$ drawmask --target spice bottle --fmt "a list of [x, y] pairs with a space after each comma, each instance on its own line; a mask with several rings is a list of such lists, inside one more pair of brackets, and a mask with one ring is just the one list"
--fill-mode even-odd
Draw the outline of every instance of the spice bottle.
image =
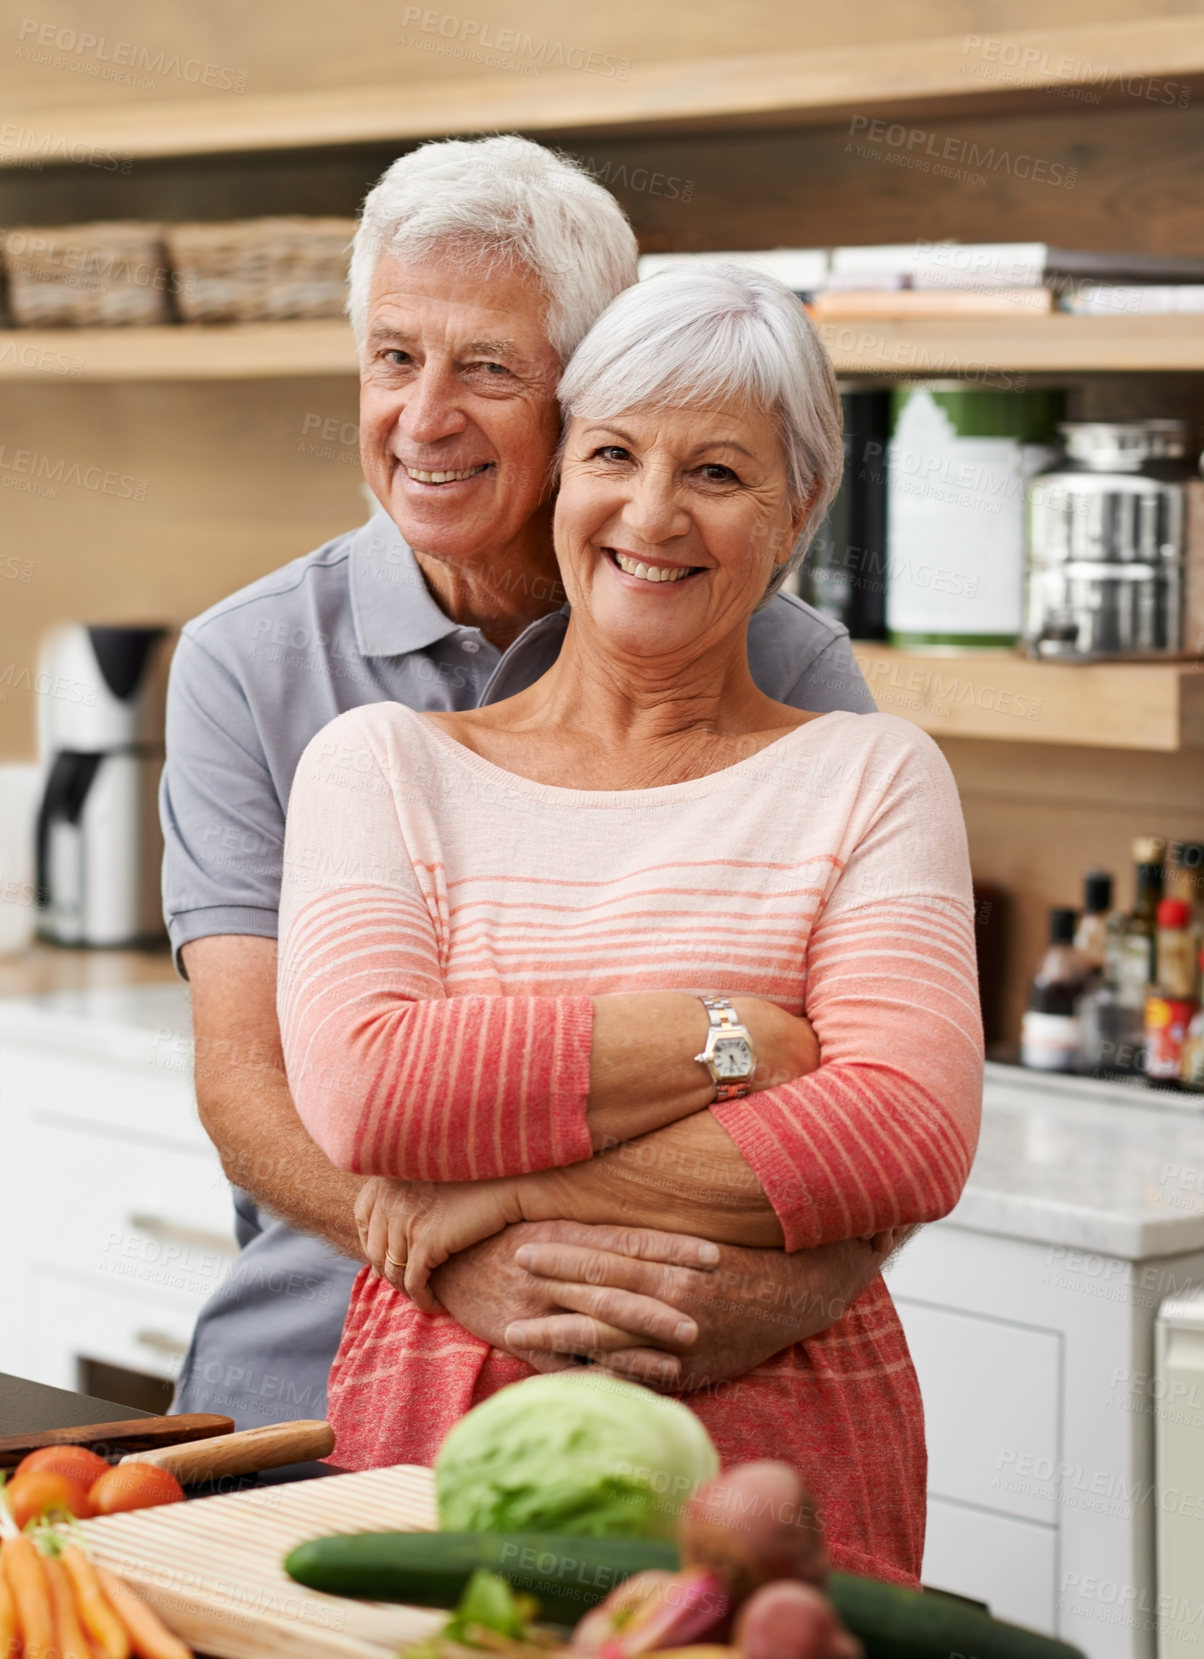
[[1108, 955], [1110, 939], [1115, 935], [1122, 919], [1113, 914], [1113, 879], [1110, 873], [1091, 869], [1084, 877], [1084, 908], [1075, 933], [1074, 946], [1089, 960], [1100, 974], [1104, 972]]
[[1049, 945], [1033, 982], [1021, 1029], [1021, 1064], [1046, 1071], [1074, 1071], [1078, 1064], [1080, 1041], [1078, 1003], [1093, 974], [1092, 962], [1075, 947], [1076, 911], [1056, 906], [1049, 913]]
[[1154, 1079], [1171, 1080], [1180, 1078], [1188, 1027], [1197, 1008], [1193, 997], [1197, 956], [1191, 931], [1192, 916], [1189, 905], [1181, 898], [1163, 898], [1156, 908], [1156, 981], [1147, 995], [1145, 1011], [1146, 1075]]
[[1133, 909], [1127, 918], [1118, 959], [1117, 986], [1124, 999], [1138, 1006], [1143, 1002], [1146, 987], [1154, 981], [1156, 968], [1155, 955], [1156, 910], [1163, 893], [1164, 868], [1166, 844], [1161, 837], [1143, 836], [1133, 839], [1132, 850], [1135, 868], [1135, 896]]

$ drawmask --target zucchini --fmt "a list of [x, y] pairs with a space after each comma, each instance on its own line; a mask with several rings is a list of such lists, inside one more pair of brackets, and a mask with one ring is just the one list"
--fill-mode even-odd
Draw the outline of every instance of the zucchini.
[[542, 1619], [572, 1626], [618, 1584], [638, 1572], [650, 1569], [677, 1570], [679, 1556], [672, 1541], [537, 1534], [437, 1533], [382, 1533], [323, 1537], [299, 1545], [285, 1558], [284, 1567], [291, 1577], [310, 1588], [331, 1594], [454, 1609], [473, 1571], [482, 1568], [498, 1574], [519, 1590], [537, 1597]]
[[[315, 1539], [298, 1546], [285, 1558], [285, 1569], [298, 1583], [331, 1594], [454, 1610], [472, 1573], [480, 1567], [498, 1574], [518, 1590], [537, 1596], [543, 1620], [572, 1626], [619, 1583], [638, 1572], [652, 1569], [677, 1570], [678, 1550], [670, 1541], [539, 1534], [460, 1533], [368, 1533]], [[958, 1600], [833, 1571], [828, 1592], [844, 1624], [864, 1645], [866, 1659], [947, 1659], [958, 1654], [977, 1659], [1083, 1659], [1078, 1650], [1055, 1639], [998, 1621]]]

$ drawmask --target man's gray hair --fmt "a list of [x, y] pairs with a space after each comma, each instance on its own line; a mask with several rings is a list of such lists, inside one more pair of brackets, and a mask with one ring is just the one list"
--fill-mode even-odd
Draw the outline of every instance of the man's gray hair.
[[688, 270], [668, 270], [618, 294], [576, 350], [560, 382], [559, 395], [564, 414], [606, 420], [630, 411], [736, 402], [762, 410], [775, 419], [781, 434], [792, 506], [804, 507], [815, 493], [804, 527], [788, 562], [773, 574], [765, 599], [772, 597], [800, 564], [839, 486], [843, 468], [842, 411], [833, 367], [799, 299], [777, 279], [738, 264], [718, 263]]
[[347, 310], [358, 341], [363, 344], [373, 269], [381, 254], [414, 260], [445, 253], [485, 272], [517, 266], [531, 269], [548, 297], [547, 336], [562, 365], [613, 297], [636, 280], [637, 242], [625, 214], [613, 196], [576, 163], [522, 137], [505, 135], [481, 140], [455, 140], [427, 143], [393, 163], [367, 196], [352, 250]]

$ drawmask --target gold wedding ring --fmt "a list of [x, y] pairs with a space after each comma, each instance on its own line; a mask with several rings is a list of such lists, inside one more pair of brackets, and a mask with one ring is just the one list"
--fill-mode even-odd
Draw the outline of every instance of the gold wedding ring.
[[391, 1267], [400, 1272], [404, 1273], [406, 1263], [399, 1261], [390, 1254], [386, 1252], [385, 1261], [386, 1267]]

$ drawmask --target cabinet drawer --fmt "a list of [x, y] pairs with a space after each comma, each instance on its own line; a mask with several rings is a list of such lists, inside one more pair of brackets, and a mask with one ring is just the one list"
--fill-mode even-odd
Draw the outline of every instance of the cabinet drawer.
[[42, 1121], [31, 1124], [23, 1147], [32, 1168], [53, 1171], [56, 1184], [67, 1199], [51, 1224], [40, 1225], [25, 1239], [29, 1262], [83, 1277], [101, 1276], [152, 1294], [167, 1291], [198, 1306], [217, 1288], [237, 1253], [230, 1192], [215, 1153], [140, 1144]]
[[917, 1371], [924, 1402], [929, 1462], [928, 1493], [1034, 1521], [1056, 1523], [1059, 1450], [1060, 1338], [1053, 1333], [898, 1299], [896, 1304]]
[[169, 1066], [127, 1067], [28, 1050], [11, 1043], [0, 1056], [0, 1102], [6, 1115], [16, 1110], [41, 1120], [88, 1126], [99, 1133], [148, 1139], [160, 1145], [169, 1140], [202, 1149], [211, 1145], [197, 1117], [191, 1076]]
[[975, 1511], [930, 1497], [923, 1574], [923, 1584], [985, 1601], [995, 1617], [1048, 1634], [1056, 1633], [1057, 1532], [1055, 1528]]
[[37, 1269], [29, 1275], [22, 1346], [26, 1374], [38, 1381], [65, 1388], [78, 1389], [77, 1359], [84, 1357], [173, 1380], [191, 1337], [195, 1308], [178, 1300], [148, 1296], [136, 1286], [109, 1289], [50, 1270]]

